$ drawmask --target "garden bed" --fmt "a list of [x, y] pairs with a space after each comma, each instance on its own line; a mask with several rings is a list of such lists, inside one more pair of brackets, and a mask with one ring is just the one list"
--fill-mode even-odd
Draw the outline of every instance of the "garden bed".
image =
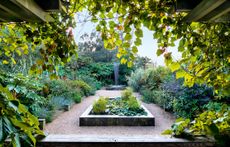
[[[108, 112], [104, 114], [93, 114], [93, 105], [90, 105], [87, 110], [80, 116], [79, 121], [79, 125], [82, 126], [154, 126], [155, 124], [155, 119], [153, 115], [142, 105], [140, 106], [140, 110], [143, 110], [143, 112], [137, 113], [135, 116], [134, 113], [126, 112], [129, 116], [126, 114], [123, 115], [122, 111], [120, 114], [108, 113]], [[109, 100], [113, 99], [115, 98], [109, 98]]]

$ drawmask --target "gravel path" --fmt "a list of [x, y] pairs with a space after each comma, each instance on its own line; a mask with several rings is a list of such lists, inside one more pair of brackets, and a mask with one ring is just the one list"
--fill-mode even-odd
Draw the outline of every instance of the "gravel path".
[[[155, 126], [146, 126], [142, 127], [138, 126], [109, 126], [103, 127], [99, 126], [95, 127], [80, 127], [79, 124], [79, 117], [88, 107], [90, 105], [94, 102], [94, 100], [100, 96], [105, 96], [114, 97], [119, 96], [121, 95], [121, 91], [98, 90], [94, 96], [91, 96], [86, 98], [80, 103], [73, 106], [70, 111], [65, 112], [60, 115], [54, 120], [50, 123], [46, 125], [45, 130], [48, 134], [68, 134], [89, 135], [123, 135], [127, 136], [142, 135], [154, 135], [159, 136], [163, 130], [170, 128], [170, 127], [175, 120], [175, 118], [170, 113], [166, 112], [161, 108], [158, 106], [154, 104], [147, 104], [142, 102], [145, 107], [155, 116]], [[139, 97], [138, 93], [136, 95]]]

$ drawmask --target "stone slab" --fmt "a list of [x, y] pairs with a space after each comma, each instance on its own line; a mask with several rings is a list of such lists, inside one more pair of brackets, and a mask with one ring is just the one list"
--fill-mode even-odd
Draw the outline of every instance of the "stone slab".
[[199, 140], [191, 141], [183, 139], [175, 138], [173, 138], [169, 136], [165, 136], [143, 135], [124, 136], [118, 135], [63, 135], [51, 134], [39, 142], [37, 146], [40, 147], [76, 147], [74, 146], [83, 147], [109, 147], [107, 146], [114, 147], [163, 147], [195, 147], [214, 147], [214, 142], [213, 142], [206, 140]]

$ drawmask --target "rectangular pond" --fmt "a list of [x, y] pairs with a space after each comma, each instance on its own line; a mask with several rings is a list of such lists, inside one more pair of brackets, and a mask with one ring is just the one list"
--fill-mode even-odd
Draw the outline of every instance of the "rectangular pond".
[[80, 116], [79, 121], [79, 125], [82, 126], [154, 126], [155, 124], [155, 119], [153, 115], [142, 105], [141, 106], [145, 111], [147, 114], [148, 115], [138, 116], [127, 116], [109, 115], [93, 115], [89, 113], [92, 111], [93, 106], [92, 105], [87, 108], [87, 110]]

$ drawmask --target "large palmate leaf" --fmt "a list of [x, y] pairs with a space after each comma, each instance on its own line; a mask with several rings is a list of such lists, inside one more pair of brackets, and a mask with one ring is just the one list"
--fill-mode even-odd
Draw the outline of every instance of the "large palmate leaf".
[[0, 106], [1, 110], [0, 125], [1, 130], [0, 131], [0, 143], [4, 143], [7, 137], [11, 139], [11, 144], [16, 147], [19, 147], [21, 144], [23, 139], [27, 136], [29, 140], [26, 141], [31, 142], [31, 146], [36, 144], [36, 140], [35, 135], [39, 135], [44, 136], [43, 132], [38, 128], [39, 124], [38, 119], [29, 112], [25, 106], [20, 103], [20, 101], [14, 98], [8, 89], [0, 85], [0, 99], [1, 101]]

